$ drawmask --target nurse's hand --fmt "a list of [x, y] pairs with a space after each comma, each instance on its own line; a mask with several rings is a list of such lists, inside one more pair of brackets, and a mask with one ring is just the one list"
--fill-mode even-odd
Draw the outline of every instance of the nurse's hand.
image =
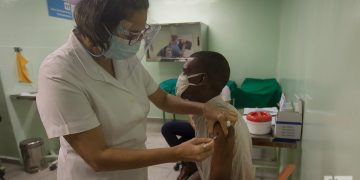
[[214, 140], [211, 138], [194, 138], [192, 139], [187, 141], [179, 145], [172, 147], [175, 149], [175, 153], [181, 161], [201, 161], [213, 154], [214, 150]]
[[236, 111], [223, 108], [220, 108], [208, 103], [205, 103], [203, 111], [203, 114], [207, 122], [208, 133], [209, 137], [213, 137], [214, 126], [216, 122], [219, 122], [223, 131], [225, 136], [229, 135], [228, 134], [228, 127], [232, 126], [237, 122], [238, 118], [238, 114]]

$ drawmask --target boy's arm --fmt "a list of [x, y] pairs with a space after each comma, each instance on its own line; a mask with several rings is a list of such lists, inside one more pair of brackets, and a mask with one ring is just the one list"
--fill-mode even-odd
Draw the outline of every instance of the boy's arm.
[[216, 123], [214, 129], [214, 136], [216, 136], [216, 138], [214, 142], [214, 153], [212, 157], [210, 176], [209, 180], [219, 180], [217, 179], [226, 180], [230, 180], [231, 178], [232, 165], [234, 148], [235, 137], [234, 132], [234, 127], [231, 126], [228, 130], [229, 133], [227, 137], [225, 136], [219, 123]]

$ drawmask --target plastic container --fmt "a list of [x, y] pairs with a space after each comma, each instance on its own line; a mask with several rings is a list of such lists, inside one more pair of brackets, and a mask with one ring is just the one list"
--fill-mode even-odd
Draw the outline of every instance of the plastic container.
[[47, 163], [44, 154], [45, 156], [43, 145], [44, 144], [42, 139], [38, 138], [30, 138], [32, 139], [27, 139], [22, 141], [19, 146], [20, 146], [21, 153], [23, 160], [24, 167], [25, 171], [31, 173], [35, 173], [47, 167]]
[[267, 112], [252, 112], [247, 115], [246, 115], [244, 119], [247, 124], [249, 131], [251, 134], [260, 135], [262, 135], [270, 133], [271, 129], [271, 123], [272, 119], [271, 115]]

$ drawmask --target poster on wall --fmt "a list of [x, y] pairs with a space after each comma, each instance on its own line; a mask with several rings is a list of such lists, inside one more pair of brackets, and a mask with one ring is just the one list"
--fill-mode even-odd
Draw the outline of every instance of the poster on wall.
[[201, 33], [201, 29], [204, 25], [199, 22], [187, 22], [183, 23], [177, 23], [161, 24], [161, 29], [153, 41], [151, 46], [147, 52], [147, 61], [152, 62], [184, 62], [188, 60], [191, 54], [205, 49], [203, 43], [206, 44], [205, 39]]
[[49, 17], [50, 16], [65, 19], [71, 20], [73, 19], [72, 12], [72, 8], [71, 3], [65, 0], [47, 0], [48, 10]]

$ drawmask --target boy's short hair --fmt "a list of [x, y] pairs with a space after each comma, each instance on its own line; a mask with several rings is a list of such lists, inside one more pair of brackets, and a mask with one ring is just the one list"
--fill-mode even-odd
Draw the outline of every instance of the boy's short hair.
[[230, 68], [228, 62], [225, 57], [221, 54], [216, 52], [210, 51], [200, 51], [191, 55], [190, 57], [193, 57], [195, 61], [198, 61], [195, 63], [200, 63], [203, 69], [202, 69], [207, 75], [212, 88], [220, 94], [222, 90], [227, 83], [229, 79], [230, 73]]

